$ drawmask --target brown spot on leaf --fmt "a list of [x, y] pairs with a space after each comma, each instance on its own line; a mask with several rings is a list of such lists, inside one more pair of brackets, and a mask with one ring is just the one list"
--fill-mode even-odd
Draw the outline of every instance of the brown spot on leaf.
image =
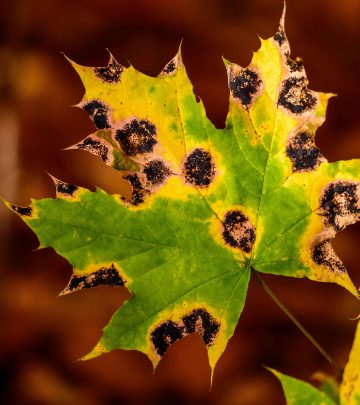
[[66, 197], [72, 197], [74, 193], [78, 190], [78, 186], [64, 182], [60, 180], [56, 179], [56, 191], [57, 193]]
[[201, 336], [206, 346], [211, 346], [220, 328], [220, 323], [212, 317], [206, 309], [202, 308], [198, 308], [193, 310], [190, 314], [183, 317], [182, 319], [188, 334], [196, 332]]
[[115, 137], [125, 154], [129, 156], [134, 156], [138, 154], [149, 153], [153, 151], [154, 146], [157, 142], [155, 138], [156, 136], [156, 130], [155, 125], [144, 119], [140, 120], [134, 119], [131, 122], [126, 124], [121, 130], [117, 130]]
[[63, 295], [86, 288], [98, 287], [99, 286], [122, 286], [126, 283], [119, 274], [113, 263], [110, 268], [102, 267], [93, 273], [81, 276], [73, 276], [70, 281], [68, 286], [66, 288], [62, 293]]
[[278, 30], [280, 31], [276, 32], [273, 38], [275, 42], [277, 42], [280, 47], [286, 40], [286, 37], [284, 31], [282, 30]]
[[169, 346], [173, 344], [177, 341], [181, 339], [185, 334], [184, 328], [171, 321], [166, 321], [158, 326], [151, 334], [151, 340], [158, 355], [162, 357], [166, 352]]
[[324, 190], [320, 199], [320, 215], [322, 215], [326, 224], [333, 227], [337, 232], [343, 229], [348, 225], [354, 223], [360, 219], [360, 182], [344, 181], [337, 181], [327, 185]]
[[177, 62], [176, 58], [173, 58], [172, 60], [168, 62], [166, 66], [164, 68], [162, 72], [164, 74], [169, 75], [175, 72], [177, 66]]
[[334, 272], [344, 272], [346, 271], [345, 267], [334, 251], [329, 240], [326, 240], [313, 246], [312, 251], [312, 258], [317, 265], [323, 265]]
[[256, 238], [255, 229], [251, 223], [248, 217], [244, 215], [241, 211], [237, 210], [231, 210], [233, 211], [228, 211], [225, 215], [223, 223], [223, 231], [222, 235], [226, 243], [232, 247], [240, 249], [247, 253], [250, 252], [254, 244]]
[[190, 153], [187, 157], [184, 164], [184, 173], [186, 182], [193, 184], [200, 187], [206, 187], [210, 185], [214, 178], [215, 174], [215, 165], [212, 158], [211, 153], [201, 148], [197, 148]]
[[76, 145], [76, 148], [81, 150], [85, 150], [90, 152], [95, 155], [99, 156], [105, 163], [109, 163], [109, 148], [105, 143], [94, 137], [90, 136], [88, 136], [81, 142]]
[[145, 175], [148, 182], [152, 185], [159, 185], [163, 183], [170, 176], [171, 172], [167, 165], [161, 160], [153, 160], [145, 164], [143, 171]]
[[317, 101], [316, 97], [312, 93], [307, 87], [308, 83], [307, 79], [303, 76], [291, 76], [283, 81], [281, 87], [278, 103], [291, 112], [295, 114], [301, 114], [307, 111], [311, 111], [316, 107]]
[[290, 139], [286, 149], [286, 154], [290, 159], [292, 164], [292, 168], [293, 172], [311, 171], [315, 169], [325, 160], [320, 152], [319, 148], [315, 144], [313, 137], [309, 134], [305, 132], [301, 132]]
[[94, 68], [94, 71], [97, 77], [98, 77], [102, 80], [109, 83], [116, 83], [120, 81], [121, 75], [124, 69], [124, 67], [118, 63], [114, 57], [110, 54], [110, 60], [107, 66], [105, 67], [98, 67]]
[[301, 72], [303, 69], [303, 62], [301, 58], [296, 57], [295, 60], [291, 59], [290, 56], [287, 56], [286, 60], [286, 64], [289, 68], [291, 73], [296, 72]]
[[184, 337], [192, 333], [198, 333], [202, 338], [206, 346], [208, 347], [212, 345], [220, 329], [220, 323], [204, 308], [197, 308], [183, 317], [179, 322], [175, 322], [168, 320], [162, 323], [151, 332], [150, 337], [154, 347], [159, 356], [163, 357], [169, 346]]
[[21, 216], [31, 216], [32, 214], [32, 208], [30, 207], [23, 207], [15, 205], [11, 205], [11, 209], [17, 213]]
[[92, 100], [83, 105], [84, 110], [89, 114], [93, 121], [97, 129], [103, 129], [110, 128], [110, 126], [108, 122], [108, 114], [109, 108], [102, 102], [98, 100]]
[[231, 67], [228, 71], [228, 81], [231, 94], [233, 98], [239, 101], [244, 107], [248, 108], [252, 103], [257, 94], [260, 92], [263, 83], [259, 76], [257, 72], [253, 70], [248, 68], [236, 70]]
[[148, 190], [144, 189], [139, 177], [137, 174], [128, 174], [122, 177], [126, 180], [129, 181], [132, 187], [132, 192], [130, 200], [129, 200], [122, 196], [122, 200], [129, 203], [134, 206], [136, 206], [144, 202], [144, 197], [147, 192], [148, 194]]

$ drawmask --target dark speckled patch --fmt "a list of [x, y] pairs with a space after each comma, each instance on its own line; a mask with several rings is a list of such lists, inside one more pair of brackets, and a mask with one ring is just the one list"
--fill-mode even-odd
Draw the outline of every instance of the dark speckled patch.
[[110, 126], [108, 120], [108, 114], [109, 108], [102, 102], [98, 100], [92, 100], [83, 105], [84, 110], [87, 112], [92, 119], [97, 129], [103, 129], [110, 128]]
[[249, 254], [253, 246], [256, 238], [255, 229], [251, 223], [248, 217], [244, 215], [241, 211], [237, 210], [233, 210], [226, 213], [223, 222], [223, 232], [222, 234], [226, 244], [234, 248], [238, 248]]
[[344, 229], [348, 225], [360, 220], [360, 204], [359, 200], [360, 192], [360, 183], [351, 181], [336, 181], [328, 184], [324, 189], [320, 199], [320, 213], [323, 217], [325, 224], [332, 227], [337, 231]]
[[57, 193], [58, 193], [65, 196], [73, 196], [74, 193], [78, 190], [78, 186], [64, 182], [60, 180], [56, 180], [56, 189]]
[[31, 216], [32, 214], [32, 208], [30, 207], [23, 207], [15, 205], [11, 205], [11, 209], [17, 213], [21, 216]]
[[109, 163], [109, 149], [104, 143], [97, 139], [91, 136], [87, 136], [83, 141], [76, 145], [76, 148], [81, 150], [85, 150], [90, 152], [100, 157], [105, 163]]
[[329, 269], [334, 272], [344, 272], [346, 271], [345, 267], [334, 251], [329, 240], [326, 240], [313, 246], [312, 251], [312, 258], [317, 265], [323, 265]]
[[211, 153], [201, 148], [197, 148], [190, 153], [187, 157], [184, 164], [184, 173], [186, 182], [187, 182], [200, 187], [208, 187], [214, 179], [215, 173], [215, 165], [212, 158]]
[[277, 42], [280, 47], [286, 40], [286, 37], [284, 31], [280, 30], [279, 31], [275, 33], [274, 37], [273, 37], [275, 42]]
[[160, 357], [164, 356], [169, 346], [184, 337], [192, 333], [198, 333], [202, 338], [207, 347], [213, 345], [220, 328], [220, 323], [204, 308], [196, 308], [188, 314], [182, 317], [182, 319], [178, 322], [174, 322], [170, 320], [164, 321], [151, 332], [150, 338], [155, 350]]
[[170, 321], [166, 321], [158, 326], [151, 334], [151, 340], [158, 355], [162, 357], [166, 352], [169, 346], [173, 344], [184, 336], [184, 328], [179, 326], [174, 322]]
[[115, 137], [119, 143], [124, 153], [129, 156], [134, 156], [138, 154], [151, 153], [153, 149], [157, 142], [156, 137], [156, 128], [154, 124], [147, 120], [143, 119], [140, 120], [134, 119], [124, 126], [121, 130], [117, 130]]
[[213, 318], [206, 309], [202, 308], [197, 308], [199, 309], [194, 309], [191, 313], [183, 317], [182, 319], [186, 329], [186, 332], [190, 334], [195, 332], [199, 334], [202, 338], [206, 346], [210, 346], [213, 342], [219, 331], [220, 327], [220, 323]]
[[283, 81], [281, 87], [280, 96], [279, 94], [278, 104], [282, 106], [287, 110], [295, 114], [301, 114], [315, 109], [317, 104], [317, 99], [307, 87], [308, 83], [307, 79], [304, 77], [291, 76]]
[[163, 72], [163, 74], [169, 75], [175, 72], [177, 64], [175, 59], [172, 59], [171, 61], [167, 63], [167, 64], [164, 68], [162, 72]]
[[170, 176], [171, 172], [169, 168], [167, 166], [162, 160], [157, 159], [149, 162], [145, 164], [143, 171], [145, 175], [148, 182], [152, 185], [159, 185], [165, 182], [166, 179]]
[[293, 172], [299, 172], [310, 171], [314, 170], [325, 160], [320, 152], [319, 148], [315, 144], [313, 137], [309, 133], [301, 132], [290, 139], [286, 149], [286, 154], [289, 158], [291, 160]]
[[110, 60], [107, 66], [105, 67], [98, 67], [94, 68], [94, 71], [97, 77], [98, 77], [102, 80], [109, 83], [116, 83], [120, 81], [121, 75], [124, 69], [124, 67], [117, 62], [115, 58], [111, 55]]
[[101, 286], [122, 286], [126, 283], [119, 274], [113, 263], [109, 268], [103, 267], [93, 273], [81, 276], [73, 276], [70, 281], [69, 285], [67, 287], [63, 292], [62, 295], [83, 289]]
[[228, 71], [228, 78], [229, 86], [232, 97], [239, 101], [244, 107], [248, 108], [253, 102], [255, 97], [259, 92], [262, 85], [262, 81], [259, 77], [257, 72], [249, 68], [241, 69], [236, 73], [231, 67]]
[[122, 200], [134, 206], [136, 206], [144, 202], [144, 197], [148, 190], [145, 190], [142, 184], [138, 175], [136, 174], [128, 174], [123, 177], [126, 180], [131, 184], [132, 188], [132, 192], [130, 200], [126, 199], [127, 198], [122, 197]]

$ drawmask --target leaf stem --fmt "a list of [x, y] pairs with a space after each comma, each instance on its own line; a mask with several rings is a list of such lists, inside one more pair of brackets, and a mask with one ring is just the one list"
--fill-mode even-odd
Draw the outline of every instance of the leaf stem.
[[295, 317], [292, 313], [282, 302], [274, 292], [256, 270], [252, 266], [251, 270], [257, 280], [261, 285], [267, 293], [277, 305], [284, 313], [297, 327], [306, 337], [312, 344], [326, 359], [330, 364], [336, 368], [340, 375], [340, 379], [342, 376], [344, 371], [332, 357], [316, 340], [305, 328]]

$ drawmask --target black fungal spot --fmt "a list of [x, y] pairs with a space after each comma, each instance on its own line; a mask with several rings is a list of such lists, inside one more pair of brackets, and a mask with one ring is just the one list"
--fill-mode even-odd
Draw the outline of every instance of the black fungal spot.
[[66, 195], [69, 196], [73, 196], [73, 195], [77, 189], [78, 191], [78, 186], [71, 184], [58, 180], [56, 182], [56, 191], [60, 194]]
[[344, 265], [341, 261], [337, 256], [334, 251], [329, 240], [326, 240], [322, 242], [313, 246], [312, 251], [312, 258], [316, 264], [325, 266], [335, 272], [336, 271], [345, 272], [346, 270]]
[[279, 45], [280, 46], [286, 41], [286, 37], [284, 31], [279, 31], [277, 32], [276, 32], [273, 38], [274, 38], [274, 42], [275, 40]]
[[248, 254], [251, 250], [256, 238], [255, 229], [250, 222], [249, 218], [237, 210], [233, 210], [226, 213], [223, 223], [223, 237], [226, 243], [232, 247], [241, 249]]
[[184, 328], [180, 327], [175, 323], [171, 321], [166, 321], [156, 328], [151, 334], [151, 340], [154, 346], [157, 353], [162, 357], [166, 352], [169, 346], [173, 344], [184, 336]]
[[188, 315], [182, 318], [187, 334], [196, 332], [201, 336], [206, 346], [210, 346], [213, 342], [220, 328], [220, 324], [208, 313], [206, 309], [202, 308], [199, 308], [194, 310]]
[[154, 146], [157, 142], [155, 138], [156, 134], [156, 129], [154, 125], [148, 121], [143, 119], [141, 120], [134, 119], [129, 123], [124, 126], [121, 130], [117, 130], [115, 137], [125, 154], [129, 156], [133, 156], [137, 154], [140, 154], [152, 152]]
[[296, 57], [296, 59], [295, 60], [291, 59], [289, 55], [286, 55], [286, 64], [289, 68], [292, 73], [295, 72], [301, 72], [303, 69], [303, 62], [301, 58]]
[[320, 213], [324, 218], [326, 224], [332, 226], [337, 232], [343, 229], [348, 225], [354, 223], [360, 219], [359, 187], [359, 183], [347, 181], [337, 181], [339, 182], [330, 183], [325, 189], [320, 199]]
[[288, 145], [286, 149], [286, 154], [290, 159], [292, 163], [292, 168], [294, 172], [310, 171], [313, 170], [319, 166], [323, 159], [323, 157], [319, 149], [315, 144], [313, 139], [307, 132], [302, 132], [291, 138]]
[[108, 122], [108, 107], [103, 103], [97, 100], [92, 100], [83, 106], [84, 110], [89, 114], [93, 121], [97, 129], [103, 129], [110, 128], [110, 126]]
[[90, 151], [92, 153], [100, 157], [107, 164], [109, 160], [108, 155], [109, 150], [107, 146], [98, 140], [95, 139], [89, 136], [82, 141], [83, 142], [76, 145], [78, 149]]
[[317, 101], [316, 97], [313, 95], [307, 87], [308, 83], [306, 77], [300, 76], [302, 77], [289, 77], [283, 81], [278, 101], [278, 104], [281, 105], [291, 112], [295, 114], [301, 114], [306, 111], [309, 111], [315, 108]]
[[242, 105], [248, 108], [253, 101], [254, 97], [259, 90], [262, 84], [262, 80], [261, 80], [256, 72], [248, 68], [244, 68], [238, 73], [234, 74], [233, 70], [230, 69], [229, 76], [229, 86], [232, 96], [236, 99], [240, 101]]
[[170, 74], [175, 71], [176, 67], [176, 64], [174, 59], [173, 59], [164, 67], [163, 72], [163, 73], [168, 74]]
[[102, 80], [111, 83], [116, 83], [120, 81], [120, 78], [123, 71], [123, 66], [119, 64], [113, 56], [111, 56], [110, 60], [107, 66], [105, 67], [98, 67], [94, 68], [94, 71], [97, 77], [98, 77]]
[[213, 162], [211, 154], [207, 151], [201, 148], [197, 148], [188, 155], [184, 164], [184, 168], [185, 178], [187, 182], [195, 185], [201, 187], [205, 187], [209, 186], [213, 179], [215, 175], [215, 166]]
[[31, 216], [32, 214], [32, 208], [30, 207], [24, 207], [13, 205], [11, 205], [11, 209], [17, 213], [22, 216]]
[[123, 197], [122, 198], [123, 201], [128, 202], [132, 205], [136, 206], [144, 202], [144, 198], [145, 192], [148, 192], [143, 187], [141, 182], [137, 174], [130, 174], [123, 177], [124, 179], [129, 181], [132, 187], [132, 193], [130, 201], [127, 199]]
[[89, 288], [101, 286], [123, 286], [125, 283], [123, 279], [120, 276], [113, 263], [110, 268], [103, 267], [96, 271], [90, 274], [82, 276], [73, 276], [70, 281], [69, 286], [65, 289], [69, 292], [86, 288]]
[[157, 185], [161, 184], [169, 177], [171, 173], [170, 169], [166, 166], [164, 162], [160, 160], [152, 160], [145, 165], [143, 171], [146, 175], [146, 179], [153, 185]]

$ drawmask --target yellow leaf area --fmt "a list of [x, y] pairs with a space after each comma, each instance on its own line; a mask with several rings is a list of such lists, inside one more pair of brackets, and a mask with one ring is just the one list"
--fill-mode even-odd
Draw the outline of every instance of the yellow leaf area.
[[360, 323], [358, 323], [354, 341], [352, 349], [350, 355], [349, 360], [345, 368], [343, 379], [342, 383], [340, 387], [340, 405], [360, 405]]

